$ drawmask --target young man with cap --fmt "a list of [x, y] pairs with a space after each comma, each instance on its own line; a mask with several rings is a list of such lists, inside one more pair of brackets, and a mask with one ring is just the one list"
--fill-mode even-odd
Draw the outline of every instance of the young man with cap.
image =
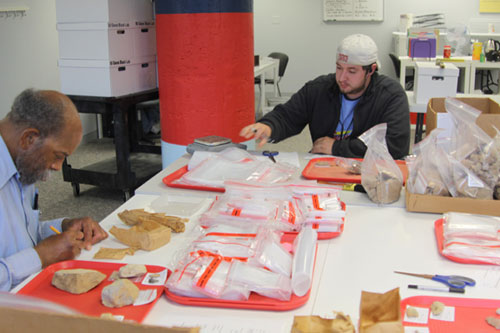
[[248, 139], [255, 137], [259, 142], [259, 148], [268, 141], [277, 142], [300, 133], [308, 124], [313, 143], [310, 153], [328, 154], [347, 157], [363, 157], [368, 147], [358, 138], [363, 132], [380, 123], [387, 123], [386, 143], [393, 158], [400, 159], [407, 155], [409, 150], [410, 134], [409, 108], [406, 94], [399, 82], [376, 72], [377, 66], [377, 46], [370, 37], [360, 34], [354, 34], [343, 39], [337, 49], [336, 62], [336, 73], [321, 76], [307, 83], [284, 104], [279, 105], [254, 124], [248, 125], [241, 130], [240, 135]]

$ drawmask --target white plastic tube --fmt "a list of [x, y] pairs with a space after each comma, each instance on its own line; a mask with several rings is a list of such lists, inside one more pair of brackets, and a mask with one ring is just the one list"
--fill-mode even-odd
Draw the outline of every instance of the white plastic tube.
[[300, 231], [294, 243], [294, 254], [292, 270], [292, 290], [298, 297], [305, 295], [311, 286], [314, 264], [317, 239], [317, 231], [310, 226], [305, 226]]

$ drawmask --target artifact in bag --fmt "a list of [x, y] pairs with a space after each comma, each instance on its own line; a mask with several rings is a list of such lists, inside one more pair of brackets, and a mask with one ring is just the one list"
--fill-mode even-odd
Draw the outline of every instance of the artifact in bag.
[[345, 169], [349, 172], [353, 174], [361, 174], [361, 171], [362, 161], [356, 160], [357, 159], [339, 157], [335, 157], [336, 165], [337, 165]]
[[394, 202], [398, 200], [400, 196], [402, 187], [402, 183], [400, 179], [392, 172], [388, 170], [381, 170], [378, 174], [374, 175], [367, 175], [364, 180], [363, 186], [371, 200], [376, 203], [383, 204], [388, 204]]
[[388, 204], [399, 200], [403, 182], [403, 176], [399, 168], [391, 155], [387, 147], [386, 139], [387, 123], [382, 123], [374, 126], [362, 134], [359, 138], [367, 147], [362, 166], [362, 176], [361, 182], [370, 199], [374, 202], [380, 204]]

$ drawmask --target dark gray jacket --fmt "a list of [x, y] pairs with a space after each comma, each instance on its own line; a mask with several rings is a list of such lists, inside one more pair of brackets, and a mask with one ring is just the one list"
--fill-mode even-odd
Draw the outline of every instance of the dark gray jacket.
[[[387, 129], [386, 140], [389, 151], [394, 159], [401, 159], [409, 153], [410, 134], [409, 106], [405, 91], [397, 81], [376, 72], [372, 76], [371, 82], [355, 107], [353, 118], [353, 130], [351, 136], [345, 139], [335, 141], [332, 150], [332, 155], [348, 157], [364, 157], [367, 148], [362, 141], [358, 139], [361, 134], [375, 125], [382, 123], [387, 123]], [[313, 142], [322, 137], [332, 137], [339, 121], [341, 106], [341, 94], [335, 79], [335, 74], [327, 74], [319, 77], [307, 83], [284, 104], [279, 105], [258, 121], [270, 126], [272, 130], [271, 140], [278, 142], [289, 137], [300, 133], [308, 124]]]

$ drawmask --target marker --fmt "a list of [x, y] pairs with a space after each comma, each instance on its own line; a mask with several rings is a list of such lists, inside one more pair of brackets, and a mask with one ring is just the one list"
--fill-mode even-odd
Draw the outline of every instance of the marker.
[[51, 227], [49, 228], [57, 234], [61, 234], [62, 233], [53, 226], [49, 226]]
[[[270, 138], [266, 136], [264, 136], [260, 139], [263, 140], [265, 140], [266, 143], [275, 143], [273, 142], [275, 141]], [[258, 130], [255, 128], [253, 128], [252, 131], [253, 133], [257, 133]]]
[[444, 287], [424, 286], [420, 285], [408, 285], [408, 288], [413, 289], [423, 290], [430, 291], [448, 292], [457, 293], [465, 293], [465, 289], [464, 288]]

